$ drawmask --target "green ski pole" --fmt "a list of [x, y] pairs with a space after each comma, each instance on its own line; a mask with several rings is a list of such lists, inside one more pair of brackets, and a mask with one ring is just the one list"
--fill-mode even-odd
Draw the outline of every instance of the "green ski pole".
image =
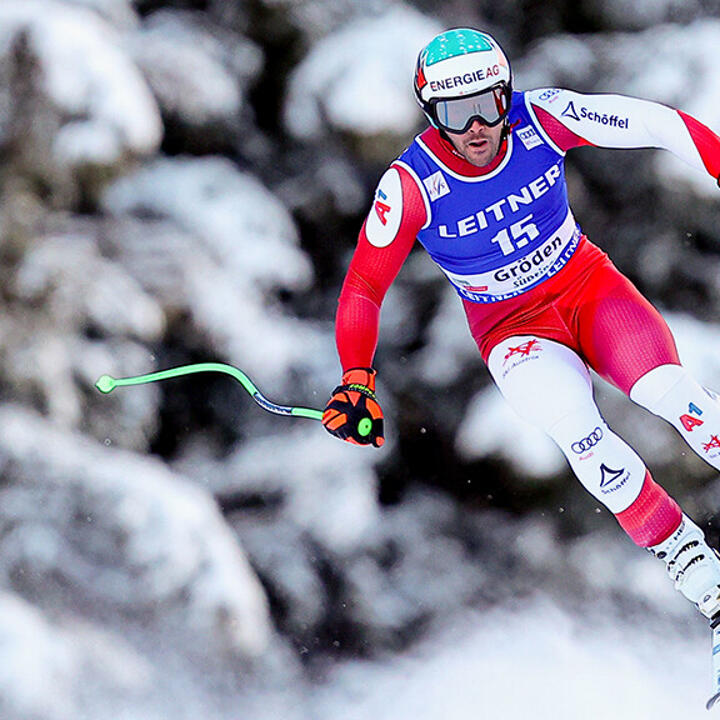
[[231, 365], [222, 363], [196, 363], [143, 375], [121, 378], [115, 378], [109, 375], [102, 375], [95, 384], [96, 388], [104, 394], [108, 394], [118, 387], [145, 384], [169, 379], [186, 375], [204, 372], [216, 372], [228, 374], [239, 382], [259, 406], [269, 412], [281, 415], [321, 420], [324, 411], [311, 408], [279, 405], [268, 400], [258, 389], [246, 374], [239, 369]]

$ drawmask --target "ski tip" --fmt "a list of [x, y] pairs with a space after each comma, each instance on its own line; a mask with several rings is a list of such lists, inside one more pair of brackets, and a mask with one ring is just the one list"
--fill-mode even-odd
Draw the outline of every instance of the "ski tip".
[[710, 710], [717, 704], [720, 699], [720, 692], [718, 692], [710, 698], [707, 702], [706, 705], [706, 710]]
[[95, 382], [95, 387], [102, 393], [107, 394], [111, 392], [116, 386], [116, 379], [108, 375], [103, 375]]

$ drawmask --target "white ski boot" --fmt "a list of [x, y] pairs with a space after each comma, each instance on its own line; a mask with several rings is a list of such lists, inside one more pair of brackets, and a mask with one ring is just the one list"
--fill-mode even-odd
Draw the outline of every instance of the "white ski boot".
[[673, 581], [676, 589], [697, 606], [701, 613], [711, 620], [720, 613], [720, 559], [716, 551], [707, 545], [703, 532], [690, 518], [683, 514], [681, 524], [671, 536], [661, 543], [648, 549], [657, 557], [665, 561], [669, 576]]

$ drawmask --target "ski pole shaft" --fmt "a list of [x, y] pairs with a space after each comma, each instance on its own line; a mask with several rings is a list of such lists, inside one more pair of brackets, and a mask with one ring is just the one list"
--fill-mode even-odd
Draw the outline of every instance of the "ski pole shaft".
[[311, 408], [281, 405], [272, 402], [264, 396], [245, 373], [234, 366], [222, 363], [196, 363], [143, 375], [120, 378], [115, 378], [109, 375], [102, 375], [95, 384], [96, 388], [104, 394], [108, 394], [118, 387], [144, 384], [161, 381], [186, 375], [205, 372], [217, 372], [230, 375], [239, 382], [258, 405], [267, 411], [275, 414], [321, 420], [324, 411]]

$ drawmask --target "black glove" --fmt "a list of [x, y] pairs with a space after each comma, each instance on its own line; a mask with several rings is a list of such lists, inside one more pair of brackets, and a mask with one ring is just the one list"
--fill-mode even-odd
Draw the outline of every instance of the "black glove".
[[383, 412], [376, 400], [375, 391], [375, 370], [371, 368], [354, 368], [346, 371], [342, 377], [342, 384], [334, 389], [332, 396], [326, 406], [321, 422], [329, 433], [352, 444], [381, 446], [384, 444], [383, 425]]

